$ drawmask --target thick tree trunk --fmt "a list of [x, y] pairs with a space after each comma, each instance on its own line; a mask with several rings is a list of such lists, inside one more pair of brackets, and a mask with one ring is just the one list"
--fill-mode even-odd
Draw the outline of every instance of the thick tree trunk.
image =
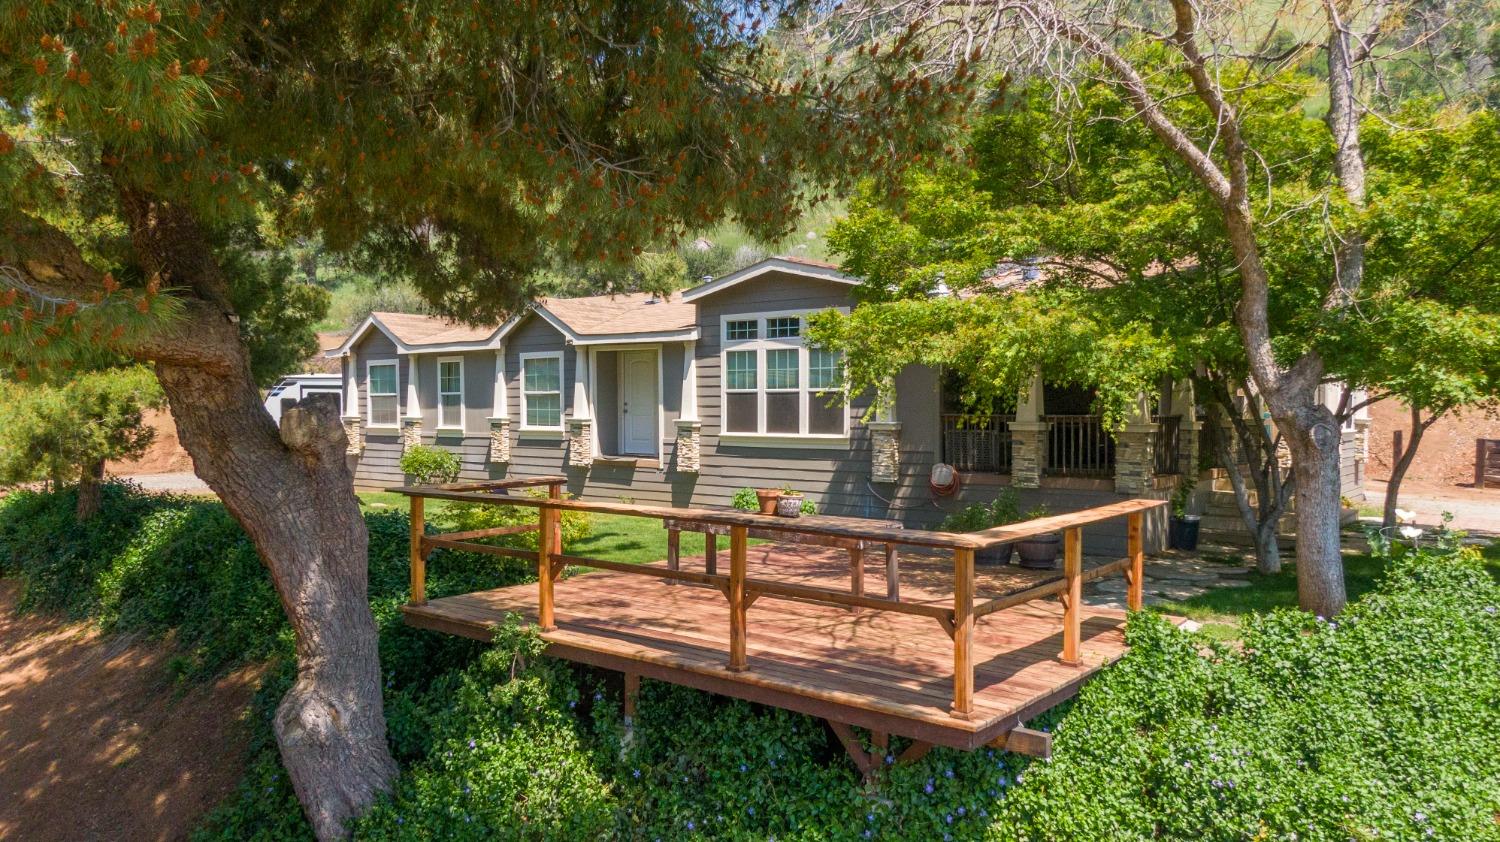
[[1273, 575], [1281, 571], [1281, 563], [1279, 541], [1280, 510], [1275, 516], [1257, 525], [1254, 535], [1257, 569], [1262, 574]]
[[228, 297], [228, 286], [206, 235], [189, 212], [126, 189], [121, 201], [131, 222], [133, 243], [145, 270], [161, 277], [166, 286], [188, 287], [182, 320], [153, 336], [145, 351], [153, 360], [183, 445], [193, 458], [196, 473], [214, 490], [250, 537], [272, 579], [296, 637], [297, 679], [278, 707], [274, 728], [282, 760], [315, 833], [323, 840], [346, 836], [348, 822], [388, 789], [398, 771], [386, 741], [377, 632], [368, 601], [368, 537], [345, 456], [346, 439], [335, 401], [329, 396], [309, 398], [284, 411], [279, 431], [265, 410]]
[[75, 511], [75, 516], [78, 522], [85, 522], [99, 512], [102, 502], [102, 483], [105, 471], [105, 464], [103, 460], [98, 460], [83, 467], [80, 473]]
[[1396, 516], [1400, 487], [1405, 475], [1413, 462], [1420, 442], [1426, 430], [1436, 418], [1436, 414], [1426, 422], [1422, 421], [1420, 408], [1411, 408], [1412, 421], [1409, 442], [1403, 451], [1400, 458], [1393, 464], [1391, 474], [1387, 484], [1384, 500], [1382, 523], [1383, 528], [1390, 529], [1396, 525]]
[[1340, 498], [1341, 438], [1338, 424], [1331, 411], [1310, 401], [1291, 414], [1276, 417], [1278, 428], [1285, 437], [1292, 452], [1296, 499], [1295, 507], [1297, 571], [1299, 605], [1303, 610], [1325, 617], [1332, 617], [1343, 609], [1346, 599], [1340, 539]]
[[284, 412], [280, 434], [265, 411], [247, 367], [237, 376], [216, 376], [194, 368], [158, 364], [157, 371], [185, 447], [194, 458], [195, 470], [220, 497], [252, 539], [273, 580], [297, 638], [298, 678], [277, 709], [274, 728], [283, 763], [319, 839], [343, 837], [346, 823], [388, 788], [398, 771], [386, 744], [376, 627], [367, 601], [367, 534], [344, 457], [345, 439], [333, 400], [305, 401]]

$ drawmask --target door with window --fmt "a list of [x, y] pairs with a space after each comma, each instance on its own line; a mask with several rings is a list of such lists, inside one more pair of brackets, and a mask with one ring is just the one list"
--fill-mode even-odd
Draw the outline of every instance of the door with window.
[[657, 352], [650, 350], [620, 351], [619, 385], [620, 389], [619, 422], [620, 437], [619, 450], [622, 455], [657, 456], [658, 423]]

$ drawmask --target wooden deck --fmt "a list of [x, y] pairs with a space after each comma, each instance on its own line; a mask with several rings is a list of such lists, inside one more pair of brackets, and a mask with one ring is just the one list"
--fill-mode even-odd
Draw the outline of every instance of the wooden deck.
[[[932, 744], [971, 750], [1004, 738], [1028, 719], [1072, 696], [1089, 676], [1124, 653], [1124, 612], [1081, 606], [1079, 656], [1074, 664], [1063, 662], [1064, 610], [1057, 599], [1034, 599], [976, 618], [972, 631], [973, 709], [966, 716], [954, 714], [954, 641], [934, 617], [789, 599], [765, 593], [748, 607], [747, 640], [748, 669], [731, 672], [726, 654], [731, 648], [730, 603], [716, 586], [601, 570], [558, 580], [554, 586], [555, 629], [542, 631], [550, 655], [778, 707]], [[485, 640], [509, 612], [538, 621], [539, 586], [530, 584], [436, 599], [402, 608], [412, 626]], [[772, 543], [749, 547], [746, 560], [750, 579], [837, 590], [850, 586], [850, 556], [838, 549]], [[954, 567], [950, 559], [903, 552], [900, 565], [901, 602], [943, 607], [953, 605]], [[975, 598], [987, 599], [1059, 582], [1064, 572], [980, 567], [974, 574]], [[865, 557], [863, 573], [872, 593], [884, 593], [885, 559]], [[704, 570], [701, 557], [681, 560], [684, 572]]]

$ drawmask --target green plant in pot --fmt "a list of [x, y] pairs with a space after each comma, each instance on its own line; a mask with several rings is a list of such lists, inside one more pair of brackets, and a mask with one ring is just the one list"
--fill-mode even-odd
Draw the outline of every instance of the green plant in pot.
[[1189, 513], [1192, 495], [1196, 485], [1196, 477], [1184, 477], [1179, 483], [1171, 498], [1172, 517], [1169, 527], [1169, 544], [1172, 549], [1195, 551], [1198, 545], [1201, 516]]
[[[1061, 545], [1061, 535], [1055, 532], [1031, 537], [1017, 542], [1016, 547], [1020, 565], [1024, 567], [1040, 569], [1052, 569], [1056, 567]], [[1045, 506], [1039, 506], [1025, 513], [1022, 519], [1027, 521], [1045, 517], [1049, 513]]]
[[775, 502], [775, 513], [780, 516], [793, 518], [798, 517], [803, 513], [804, 501], [804, 495], [788, 486], [783, 486]]
[[[1017, 492], [1010, 488], [1005, 488], [995, 499], [987, 503], [974, 503], [946, 517], [938, 526], [941, 531], [962, 533], [975, 532], [1020, 521], [1022, 517], [1019, 509]], [[1014, 542], [1008, 542], [975, 552], [975, 563], [982, 565], [999, 565], [1008, 563], [1014, 551]]]

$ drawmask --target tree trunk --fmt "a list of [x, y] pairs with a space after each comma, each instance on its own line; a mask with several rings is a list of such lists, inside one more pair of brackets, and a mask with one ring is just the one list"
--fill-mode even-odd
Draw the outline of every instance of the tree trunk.
[[1347, 603], [1340, 540], [1341, 435], [1335, 418], [1327, 408], [1310, 401], [1289, 415], [1276, 418], [1278, 428], [1285, 437], [1292, 452], [1296, 500], [1295, 510], [1297, 571], [1299, 606], [1304, 610], [1326, 618], [1337, 615]]
[[1280, 510], [1276, 516], [1266, 520], [1257, 525], [1254, 535], [1257, 569], [1262, 574], [1273, 575], [1281, 571], [1281, 563], [1279, 541]]
[[1421, 418], [1421, 409], [1413, 407], [1411, 411], [1412, 423], [1409, 442], [1398, 459], [1392, 467], [1385, 494], [1382, 522], [1383, 529], [1391, 529], [1397, 524], [1396, 511], [1400, 487], [1405, 475], [1413, 462], [1420, 442], [1426, 430], [1438, 417], [1436, 413], [1425, 422]]
[[251, 539], [271, 577], [296, 638], [297, 679], [279, 705], [273, 725], [283, 764], [316, 835], [323, 840], [345, 837], [348, 823], [390, 786], [398, 771], [386, 741], [377, 631], [368, 601], [368, 536], [345, 455], [347, 441], [333, 396], [307, 398], [283, 411], [280, 431], [266, 413], [228, 297], [228, 282], [216, 260], [209, 238], [189, 212], [128, 189], [121, 189], [122, 205], [132, 224], [132, 240], [144, 268], [170, 286], [188, 289], [181, 319], [153, 335], [141, 350], [153, 360], [183, 445], [193, 458], [195, 471], [220, 498]]
[[102, 483], [105, 471], [105, 464], [103, 460], [97, 460], [82, 467], [78, 486], [75, 513], [76, 520], [81, 523], [90, 519], [100, 510], [102, 502]]
[[393, 780], [398, 770], [388, 750], [380, 678], [377, 631], [367, 600], [367, 534], [344, 455], [345, 439], [334, 400], [312, 398], [284, 411], [280, 435], [266, 412], [246, 366], [239, 376], [219, 377], [195, 368], [158, 364], [157, 371], [185, 447], [193, 457], [196, 472], [218, 495], [252, 539], [273, 580], [296, 637], [298, 678], [277, 709], [274, 728], [284, 767], [319, 839], [343, 837], [347, 821], [361, 813]]

